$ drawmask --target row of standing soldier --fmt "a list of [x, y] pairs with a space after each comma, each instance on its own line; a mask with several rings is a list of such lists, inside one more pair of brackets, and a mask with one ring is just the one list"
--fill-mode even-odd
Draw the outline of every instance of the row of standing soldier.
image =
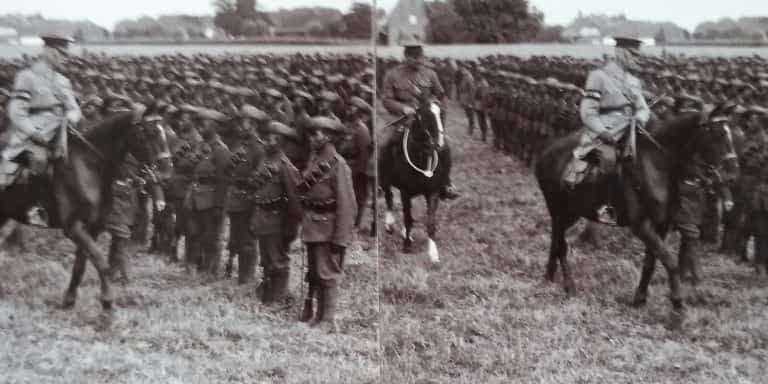
[[[152, 197], [155, 201], [153, 247], [176, 259], [176, 240], [183, 235], [186, 240], [186, 261], [190, 269], [216, 276], [221, 260], [221, 236], [225, 216], [230, 220], [230, 260], [226, 271], [231, 274], [232, 256], [238, 256], [239, 281], [246, 284], [253, 278], [258, 249], [264, 273], [260, 288], [261, 298], [267, 303], [286, 303], [290, 266], [288, 251], [300, 228], [308, 253], [309, 269], [306, 279], [309, 287], [301, 318], [335, 329], [334, 315], [345, 250], [349, 244], [352, 228], [361, 223], [362, 211], [372, 179], [371, 106], [372, 92], [366, 83], [372, 80], [371, 72], [324, 75], [317, 67], [309, 74], [293, 66], [296, 74], [280, 68], [280, 77], [267, 67], [258, 70], [246, 69], [254, 80], [263, 80], [267, 87], [248, 88], [225, 85], [215, 73], [206, 82], [190, 70], [183, 71], [187, 87], [175, 82], [129, 79], [119, 74], [93, 72], [78, 76], [74, 86], [80, 92], [85, 118], [82, 129], [108, 115], [138, 102], [150, 105], [154, 114], [164, 118], [173, 128], [172, 137], [176, 174], [160, 193], [150, 170], [140, 169], [128, 158], [112, 188], [112, 203], [106, 217], [106, 228], [112, 235], [110, 258], [113, 273], [121, 272], [127, 280], [128, 239], [132, 231], [141, 233], [147, 225], [143, 200]], [[189, 62], [160, 61], [162, 70], [181, 71]], [[225, 59], [228, 64], [237, 63], [250, 68], [252, 61]], [[136, 61], [142, 65], [156, 60], [146, 58]], [[168, 203], [166, 209], [161, 192], [165, 192]], [[182, 100], [191, 101], [181, 104], [171, 104]], [[318, 301], [315, 315], [314, 297]]]
[[[730, 100], [733, 104], [728, 116], [741, 166], [741, 176], [732, 189], [735, 205], [729, 210], [720, 207], [714, 180], [699, 165], [691, 164], [688, 171], [695, 183], [693, 188], [682, 187], [678, 210], [685, 213], [678, 224], [682, 233], [681, 260], [695, 262], [699, 239], [705, 242], [716, 242], [719, 224], [725, 224], [720, 251], [747, 260], [749, 239], [755, 239], [755, 267], [763, 274], [768, 268], [768, 208], [768, 175], [765, 171], [768, 159], [768, 68], [765, 62], [751, 58], [736, 58], [728, 60], [692, 58], [681, 66], [679, 57], [673, 57], [668, 65], [658, 65], [641, 73], [645, 88], [652, 89], [646, 95], [653, 112], [652, 119], [665, 120], [685, 111], [702, 111], [709, 105]], [[559, 73], [555, 66], [541, 65], [542, 58], [504, 60], [504, 56], [480, 59], [481, 63], [461, 62], [458, 71], [457, 99], [466, 112], [468, 132], [471, 136], [476, 125], [480, 128], [481, 140], [485, 141], [488, 127], [493, 134], [493, 147], [519, 158], [530, 165], [536, 157], [552, 140], [577, 131], [582, 127], [579, 108], [584, 92], [580, 87], [567, 81], [584, 80], [573, 67], [592, 70], [598, 67], [598, 62], [567, 58], [553, 58], [549, 61], [564, 63]], [[703, 67], [730, 68], [729, 63], [738, 63], [740, 69], [718, 78], [707, 78], [692, 70], [692, 64]], [[698, 279], [695, 265], [683, 265], [691, 274], [691, 279]]]

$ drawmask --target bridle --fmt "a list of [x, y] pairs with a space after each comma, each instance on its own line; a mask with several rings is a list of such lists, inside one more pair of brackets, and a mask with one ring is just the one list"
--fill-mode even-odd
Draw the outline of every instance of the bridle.
[[[438, 151], [444, 144], [444, 130], [440, 113], [441, 110], [437, 103], [430, 101], [429, 110], [434, 116], [438, 129], [437, 148], [433, 148], [431, 156], [427, 160], [427, 164], [426, 169], [421, 169], [412, 162], [408, 149], [408, 141], [411, 128], [410, 127], [406, 127], [403, 137], [402, 144], [402, 150], [407, 164], [414, 170], [429, 178], [433, 177], [436, 170], [439, 164], [439, 155]], [[430, 143], [434, 141], [431, 134], [428, 129], [423, 129], [424, 133], [427, 137]], [[416, 118], [420, 123], [421, 117], [417, 114]]]

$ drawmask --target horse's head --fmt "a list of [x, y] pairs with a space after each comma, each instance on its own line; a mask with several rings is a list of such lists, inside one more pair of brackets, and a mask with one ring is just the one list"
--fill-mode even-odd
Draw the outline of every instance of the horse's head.
[[163, 181], [170, 178], [173, 166], [166, 131], [167, 127], [164, 125], [162, 116], [157, 109], [153, 107], [142, 111], [140, 110], [134, 111], [133, 126], [137, 131], [128, 150], [140, 161], [157, 167], [156, 175], [159, 180]]
[[724, 182], [730, 183], [736, 180], [739, 175], [739, 168], [738, 157], [735, 148], [732, 132], [729, 126], [729, 116], [735, 105], [729, 102], [726, 102], [705, 111], [701, 116], [700, 123], [701, 133], [700, 138], [701, 148], [701, 153], [712, 171]]
[[422, 96], [415, 118], [415, 125], [417, 128], [417, 134], [421, 136], [428, 144], [430, 149], [439, 150], [445, 145], [444, 115], [441, 103], [436, 100]]

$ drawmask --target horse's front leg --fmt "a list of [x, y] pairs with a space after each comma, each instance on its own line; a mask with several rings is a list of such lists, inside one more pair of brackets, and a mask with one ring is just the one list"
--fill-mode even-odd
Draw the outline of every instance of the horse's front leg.
[[385, 229], [388, 233], [392, 233], [395, 222], [395, 219], [393, 211], [394, 207], [393, 198], [393, 194], [390, 185], [386, 184], [381, 186], [384, 194], [386, 206], [385, 218], [384, 219]]
[[662, 237], [655, 229], [650, 220], [646, 219], [633, 228], [636, 235], [643, 241], [649, 252], [655, 253], [656, 257], [658, 257], [668, 274], [670, 289], [670, 299], [676, 314], [682, 315], [683, 305], [680, 289], [679, 269], [672, 253], [666, 247]]
[[435, 263], [439, 262], [439, 252], [435, 241], [435, 237], [437, 230], [437, 221], [436, 214], [439, 203], [439, 194], [433, 193], [426, 196], [427, 208], [427, 232], [428, 236], [427, 243], [427, 254], [431, 262]]
[[86, 269], [87, 255], [79, 246], [75, 254], [75, 261], [74, 261], [71, 279], [68, 287], [65, 293], [62, 304], [62, 308], [66, 309], [71, 308], [75, 305], [77, 298], [77, 292], [79, 285], [80, 285]]
[[404, 228], [403, 233], [404, 243], [403, 248], [403, 252], [407, 253], [411, 253], [413, 240], [411, 233], [414, 221], [412, 214], [412, 196], [401, 193], [401, 201], [403, 208]]
[[68, 229], [67, 233], [77, 246], [87, 254], [89, 258], [96, 268], [100, 279], [101, 287], [101, 302], [104, 315], [108, 315], [103, 319], [111, 323], [111, 315], [113, 300], [111, 289], [108, 277], [108, 272], [109, 266], [106, 258], [97, 245], [95, 240], [82, 221], [75, 221]]

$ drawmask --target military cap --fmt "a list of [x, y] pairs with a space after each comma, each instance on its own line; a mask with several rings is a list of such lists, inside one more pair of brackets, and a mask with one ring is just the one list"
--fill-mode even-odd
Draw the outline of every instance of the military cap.
[[293, 83], [299, 83], [303, 80], [302, 79], [300, 76], [294, 75], [290, 75], [292, 76], [289, 76], [288, 80]]
[[84, 108], [90, 105], [92, 105], [99, 108], [103, 106], [104, 104], [104, 100], [98, 96], [96, 95], [90, 95], [90, 96], [86, 98], [84, 102], [82, 103], [81, 107]]
[[260, 129], [261, 132], [266, 133], [276, 134], [291, 138], [296, 139], [298, 138], [298, 134], [296, 130], [280, 122], [276, 121], [273, 121]]
[[163, 86], [168, 86], [172, 85], [172, 82], [168, 79], [164, 77], [160, 77], [156, 82], [158, 85]]
[[342, 122], [337, 119], [332, 118], [324, 116], [318, 116], [314, 117], [311, 117], [308, 122], [309, 129], [322, 130], [336, 134], [344, 133], [345, 128]]
[[364, 111], [371, 113], [373, 112], [373, 109], [371, 105], [361, 98], [356, 96], [354, 96], [350, 98], [350, 103], [356, 107]]
[[181, 112], [188, 113], [196, 114], [200, 108], [200, 107], [195, 106], [190, 104], [183, 104], [178, 107]]
[[324, 76], [324, 72], [320, 69], [314, 69], [312, 72], [312, 76], [319, 77], [317, 78], [322, 77]]
[[40, 36], [40, 37], [45, 47], [49, 47], [54, 48], [62, 52], [69, 48], [70, 44], [74, 43], [73, 39], [69, 37], [57, 34], [48, 34]]
[[284, 95], [281, 92], [274, 88], [269, 88], [265, 90], [265, 93], [269, 96], [275, 98], [280, 98]]
[[768, 109], [764, 107], [757, 105], [752, 105], [748, 107], [747, 106], [745, 113], [745, 115], [755, 114], [760, 115], [764, 117], [768, 117]]
[[368, 94], [373, 94], [374, 92], [373, 88], [370, 87], [370, 86], [363, 84], [359, 86], [360, 91], [361, 91]]
[[255, 106], [248, 104], [246, 104], [241, 107], [239, 112], [239, 116], [243, 118], [253, 119], [259, 121], [269, 121], [269, 115]]
[[623, 48], [635, 51], [639, 50], [639, 49], [643, 42], [638, 39], [630, 37], [621, 37], [617, 36], [612, 38], [615, 40], [615, 46], [618, 48]]
[[221, 89], [223, 86], [224, 85], [220, 82], [216, 80], [211, 80], [207, 83], [210, 88], [217, 89]]
[[127, 78], [124, 74], [120, 73], [115, 73], [111, 75], [111, 80], [118, 81], [126, 81], [127, 79]]
[[321, 86], [324, 84], [322, 80], [318, 77], [314, 76], [310, 76], [308, 81], [312, 84], [314, 85]]
[[203, 120], [210, 120], [220, 122], [224, 122], [230, 119], [226, 114], [219, 111], [207, 108], [198, 108], [196, 112], [197, 117]]
[[696, 73], [690, 73], [686, 76], [685, 80], [693, 82], [697, 82], [701, 80], [700, 76]]
[[290, 86], [290, 84], [288, 81], [281, 77], [277, 77], [276, 79], [275, 77], [275, 84], [279, 87], [284, 88]]
[[320, 98], [326, 101], [333, 102], [337, 102], [340, 98], [340, 97], [337, 93], [332, 91], [325, 90], [320, 93]]
[[294, 90], [294, 95], [298, 97], [301, 97], [309, 101], [314, 101], [314, 97], [310, 94], [309, 93], [302, 90], [296, 90], [295, 92]]
[[408, 48], [409, 47], [422, 47], [423, 45], [421, 39], [418, 35], [414, 34], [407, 34], [400, 37], [400, 39], [399, 44], [404, 47]]

